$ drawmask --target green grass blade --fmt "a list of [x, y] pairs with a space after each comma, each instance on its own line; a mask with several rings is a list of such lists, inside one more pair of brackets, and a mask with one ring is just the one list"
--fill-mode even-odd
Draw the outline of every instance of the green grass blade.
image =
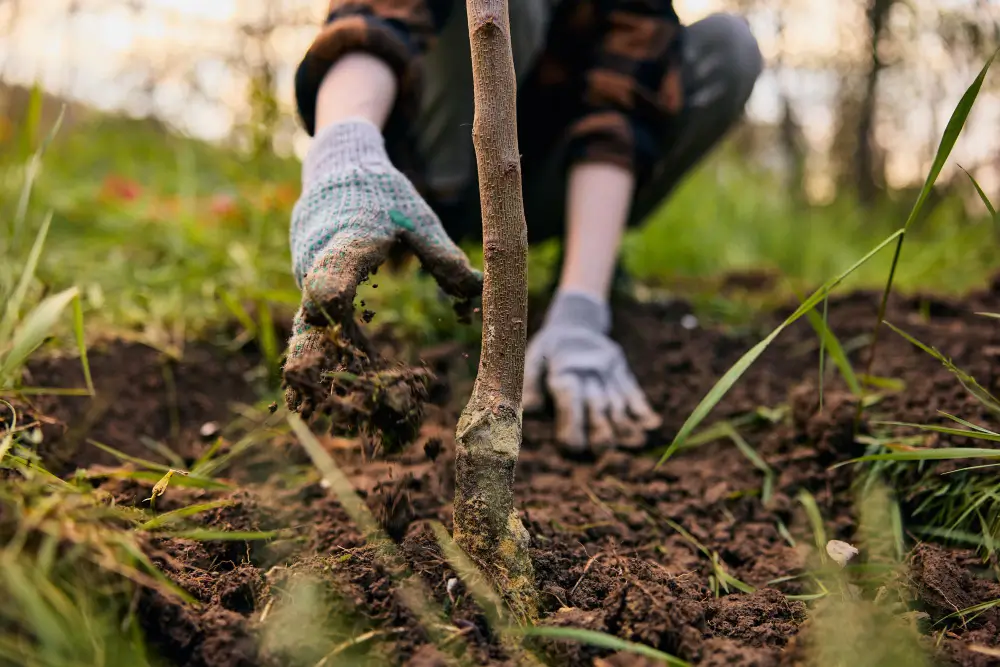
[[181, 519], [196, 515], [204, 512], [219, 508], [233, 505], [235, 501], [224, 499], [185, 507], [172, 511], [161, 514], [139, 525], [136, 529], [145, 531], [155, 529]]
[[993, 459], [1000, 458], [1000, 450], [996, 449], [976, 448], [934, 448], [936, 449], [903, 450], [867, 455], [841, 462], [831, 466], [831, 469], [854, 463], [873, 461], [927, 461], [965, 459]]
[[81, 297], [73, 300], [74, 316], [74, 320], [73, 327], [80, 358], [86, 386], [88, 391], [92, 397], [96, 393], [94, 387], [86, 348], [84, 324], [84, 315]]
[[815, 292], [799, 306], [797, 310], [793, 313], [763, 340], [746, 353], [730, 368], [701, 401], [685, 422], [657, 464], [657, 468], [669, 459], [728, 392], [736, 382], [782, 331], [814, 308], [833, 288], [903, 233], [901, 229], [893, 233], [837, 277], [829, 281]]
[[992, 203], [971, 173], [959, 165], [959, 167], [968, 177], [993, 219], [997, 219], [997, 213]]
[[108, 445], [99, 442], [95, 440], [88, 440], [87, 442], [92, 445], [113, 456], [121, 461], [138, 465], [149, 470], [156, 471], [164, 474], [173, 470], [167, 465], [161, 464], [145, 459], [127, 454]]
[[158, 536], [188, 539], [199, 541], [259, 541], [272, 539], [278, 535], [278, 531], [228, 531], [201, 529], [195, 529], [186, 531], [159, 532]]
[[973, 377], [958, 367], [949, 359], [942, 354], [936, 349], [921, 342], [909, 334], [895, 326], [891, 322], [885, 321], [886, 326], [911, 343], [940, 362], [956, 377], [966, 390], [990, 410], [1000, 415], [1000, 401], [994, 396]]
[[15, 390], [11, 389], [7, 390], [0, 390], [0, 396], [37, 396], [41, 395], [52, 396], [93, 396], [92, 392], [85, 388], [63, 388], [41, 387], [20, 387]]
[[[822, 316], [811, 309], [806, 315], [820, 339], [821, 343], [821, 359], [827, 355], [831, 358], [854, 396], [860, 396], [862, 392], [860, 383], [851, 365], [841, 344], [828, 325], [826, 305], [828, 300], [824, 297], [824, 312]], [[824, 365], [821, 360], [821, 374]]]
[[827, 558], [825, 549], [827, 541], [823, 520], [815, 499], [808, 491], [802, 490], [799, 494], [799, 500], [805, 511], [813, 532], [814, 540], [817, 550], [823, 559]]
[[257, 334], [262, 353], [267, 364], [268, 371], [275, 378], [280, 369], [281, 355], [271, 311], [271, 304], [262, 300], [257, 303], [259, 322]]
[[[819, 410], [822, 411], [824, 406], [824, 399], [826, 368], [826, 361], [827, 353], [825, 336], [821, 335], [820, 338], [819, 363], [818, 389], [819, 395], [818, 399]], [[828, 307], [829, 299], [828, 296], [823, 299], [822, 329], [825, 330], [828, 326]], [[814, 320], [813, 315], [815, 311], [810, 311], [809, 319], [812, 324]]]
[[916, 202], [903, 228], [908, 229], [919, 214], [955, 144], [963, 128], [981, 89], [987, 74], [993, 62], [1000, 50], [997, 50], [986, 62], [974, 81], [966, 90], [955, 109], [945, 129], [930, 170]]
[[21, 273], [18, 283], [8, 301], [0, 325], [0, 353], [6, 347], [6, 343], [14, 329], [17, 322], [21, 308], [35, 274], [42, 250], [53, 218], [51, 211], [46, 217], [40, 227]]
[[60, 129], [65, 115], [67, 105], [63, 104], [56, 120], [45, 139], [31, 157], [26, 170], [25, 182], [22, 187], [14, 220], [13, 237], [12, 246], [17, 247], [21, 231], [26, 220], [28, 211], [28, 207], [35, 180], [40, 170], [41, 159], [45, 151]]
[[48, 297], [36, 306], [24, 319], [14, 333], [11, 348], [0, 366], [0, 388], [8, 388], [15, 373], [27, 359], [50, 335], [63, 311], [73, 299], [78, 298], [79, 292], [77, 288], [73, 287]]
[[988, 468], [1000, 467], [1000, 463], [993, 463], [989, 464], [986, 464], [971, 466], [960, 468], [953, 470], [949, 470], [941, 473], [942, 477], [944, 475], [954, 474], [976, 470]]
[[332, 458], [298, 414], [288, 414], [288, 422], [300, 442], [350, 518], [361, 531], [366, 540], [382, 541], [388, 539], [382, 532], [367, 506], [358, 495], [350, 481], [336, 465]]
[[17, 426], [17, 412], [12, 404], [4, 400], [0, 399], [0, 403], [6, 406], [11, 415], [11, 424], [6, 430], [2, 439], [0, 439], [0, 462], [1, 462], [13, 444], [13, 434]]
[[[86, 479], [101, 479], [105, 478], [128, 479], [138, 481], [155, 483], [162, 478], [162, 473], [150, 471], [132, 470], [124, 468], [110, 470], [88, 471], [83, 474]], [[177, 487], [193, 488], [223, 491], [232, 491], [234, 486], [215, 480], [197, 476], [192, 473], [188, 475], [175, 475], [171, 480], [171, 485]]]
[[1000, 434], [997, 434], [982, 430], [972, 430], [955, 428], [946, 426], [919, 424], [906, 422], [886, 421], [876, 421], [872, 423], [878, 425], [915, 428], [920, 430], [934, 432], [949, 435], [967, 437], [995, 442], [1000, 442]]
[[690, 667], [689, 663], [666, 653], [645, 645], [627, 641], [605, 633], [578, 628], [547, 626], [529, 626], [520, 630], [524, 635], [553, 639], [571, 641], [611, 650], [624, 651], [656, 660], [672, 667]]
[[938, 413], [953, 421], [979, 433], [990, 435], [995, 435], [1000, 436], [1000, 435], [990, 430], [958, 417], [939, 410]]
[[741, 452], [757, 469], [766, 474], [773, 474], [772, 470], [756, 451], [742, 436], [737, 430], [727, 423], [728, 428], [728, 436]]

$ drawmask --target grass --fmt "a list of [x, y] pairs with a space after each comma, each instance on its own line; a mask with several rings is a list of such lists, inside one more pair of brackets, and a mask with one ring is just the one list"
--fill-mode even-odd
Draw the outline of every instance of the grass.
[[[272, 396], [284, 343], [281, 332], [299, 302], [287, 250], [288, 217], [297, 192], [298, 164], [268, 155], [254, 160], [162, 132], [149, 122], [102, 118], [48, 135], [32, 119], [0, 161], [0, 208], [4, 222], [0, 248], [0, 398], [52, 389], [23, 386], [24, 362], [50, 346], [78, 355], [86, 382], [72, 392], [93, 395], [87, 351], [112, 335], [136, 339], [177, 358], [187, 342], [208, 337], [233, 349], [254, 345], [264, 358], [261, 391]], [[971, 220], [963, 202], [953, 197], [923, 216], [921, 209], [981, 85], [986, 67], [949, 125], [922, 192], [909, 212], [891, 200], [867, 211], [845, 197], [823, 206], [797, 208], [781, 195], [770, 175], [746, 167], [727, 149], [718, 153], [681, 187], [669, 204], [625, 240], [625, 262], [634, 277], [646, 286], [691, 294], [708, 318], [742, 311], [712, 294], [722, 272], [765, 268], [786, 278], [778, 297], [810, 293], [791, 316], [728, 371], [692, 414], [660, 461], [699, 441], [696, 429], [714, 406], [776, 337], [799, 318], [808, 317], [822, 343], [821, 365], [829, 358], [856, 394], [871, 374], [856, 374], [826, 323], [825, 304], [833, 288], [881, 286], [886, 299], [893, 290], [927, 289], [957, 293], [981, 284], [998, 266], [993, 245], [982, 242], [985, 227], [995, 230], [996, 210], [977, 182], [969, 183], [986, 208]], [[0, 597], [20, 603], [0, 611], [0, 655], [28, 664], [150, 664], [143, 640], [126, 603], [137, 584], [182, 596], [144, 557], [143, 541], [151, 533], [199, 539], [269, 540], [275, 533], [218, 533], [197, 528], [197, 516], [222, 505], [211, 501], [156, 515], [153, 492], [148, 512], [110, 507], [90, 491], [87, 475], [67, 481], [51, 474], [33, 452], [34, 423], [18, 423], [13, 403], [2, 403], [11, 418], [0, 435], [0, 473], [18, 479], [0, 489]], [[813, 601], [814, 657], [822, 664], [921, 664], [912, 629], [899, 621], [903, 593], [883, 569], [834, 571], [822, 556], [826, 533], [816, 500], [805, 493], [800, 499], [815, 533], [817, 593], [799, 597]], [[864, 548], [893, 572], [900, 567], [903, 539], [897, 502], [877, 489], [913, 476], [910, 468], [947, 455], [976, 459], [995, 456], [993, 448], [893, 449], [887, 434], [864, 459], [868, 494], [859, 498]], [[914, 484], [927, 534], [976, 545], [991, 553], [1000, 538], [1000, 493], [989, 477], [955, 473], [943, 479], [922, 478]], [[462, 327], [433, 284], [411, 265], [395, 275], [383, 273], [360, 293], [377, 314], [374, 327], [388, 326], [423, 344], [454, 339], [479, 340], [476, 327]], [[227, 489], [230, 484], [219, 475], [234, 458], [266, 437], [250, 429], [225, 453], [210, 451], [188, 470], [118, 453], [123, 466], [89, 474], [153, 482], [161, 493], [175, 486]], [[387, 561], [399, 565], [388, 540], [304, 425], [292, 419], [291, 426], [333, 492]], [[577, 628], [527, 627], [509, 623], [500, 611], [493, 621], [511, 631], [637, 653], [669, 665], [685, 663], [652, 647]], [[715, 594], [755, 590], [728, 573], [720, 556], [676, 526], [711, 561]], [[441, 631], [445, 616], [425, 591], [413, 588], [405, 597], [429, 634]], [[763, 497], [770, 497], [773, 471], [729, 423], [719, 431], [764, 475]], [[385, 639], [376, 629], [340, 638], [321, 654], [326, 662]], [[554, 254], [550, 246], [532, 250], [530, 275], [533, 290], [548, 284]], [[946, 433], [992, 442], [1000, 435], [986, 427], [959, 422]], [[850, 594], [852, 585], [870, 593], [883, 586], [882, 605]], [[980, 386], [954, 369], [958, 380], [984, 401]], [[440, 645], [460, 646], [453, 633], [446, 627]], [[303, 621], [302, 610], [285, 610], [292, 626]], [[823, 643], [847, 629], [852, 641]], [[456, 571], [468, 571], [452, 553]], [[912, 425], [942, 432], [940, 425]], [[446, 553], [448, 536], [437, 532]], [[907, 256], [899, 262], [905, 234]], [[895, 243], [895, 255], [880, 252]], [[883, 644], [889, 653], [870, 651]]]

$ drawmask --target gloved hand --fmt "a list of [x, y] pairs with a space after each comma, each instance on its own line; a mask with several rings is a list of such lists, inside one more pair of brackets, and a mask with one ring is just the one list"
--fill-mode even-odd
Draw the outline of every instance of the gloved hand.
[[303, 191], [293, 210], [290, 239], [295, 279], [303, 294], [302, 305], [295, 319], [288, 360], [299, 358], [306, 350], [319, 346], [323, 327], [351, 319], [357, 286], [385, 260], [392, 245], [400, 241], [406, 243], [447, 294], [466, 300], [482, 293], [482, 274], [471, 267], [468, 258], [448, 236], [438, 218], [407, 178], [390, 163], [379, 128], [367, 121], [351, 119], [323, 128], [316, 136], [303, 165]]
[[610, 308], [587, 295], [570, 292], [557, 292], [542, 327], [527, 346], [523, 404], [525, 412], [543, 408], [545, 389], [552, 396], [556, 413], [556, 439], [572, 450], [580, 451], [590, 447], [598, 449], [618, 444], [633, 447], [643, 444], [647, 431], [658, 427], [662, 420], [651, 408], [630, 370], [621, 347], [609, 338], [610, 324]]

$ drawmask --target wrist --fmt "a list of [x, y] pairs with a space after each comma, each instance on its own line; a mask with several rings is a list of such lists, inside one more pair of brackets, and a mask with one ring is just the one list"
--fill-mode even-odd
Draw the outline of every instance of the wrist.
[[326, 126], [317, 133], [303, 162], [302, 179], [304, 187], [334, 170], [341, 170], [345, 167], [356, 168], [372, 167], [381, 168], [391, 164], [385, 148], [384, 138], [376, 125], [361, 117], [351, 117]]
[[606, 300], [589, 292], [572, 288], [560, 287], [553, 296], [546, 317], [546, 324], [550, 324], [582, 327], [606, 334], [610, 331], [611, 319], [610, 309]]

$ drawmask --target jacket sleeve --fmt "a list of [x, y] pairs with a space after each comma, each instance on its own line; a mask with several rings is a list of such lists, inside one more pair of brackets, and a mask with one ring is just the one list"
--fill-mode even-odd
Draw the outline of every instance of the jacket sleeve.
[[419, 95], [422, 58], [440, 32], [452, 8], [453, 0], [331, 0], [329, 13], [325, 25], [310, 47], [296, 71], [295, 94], [300, 117], [310, 137], [315, 134], [315, 106], [319, 88], [326, 74], [338, 58], [351, 51], [364, 51], [380, 57], [394, 70], [400, 83], [396, 107], [415, 113]]
[[684, 105], [681, 79], [680, 22], [670, 0], [597, 0], [598, 41], [583, 82], [582, 112], [569, 130], [569, 158], [572, 163], [599, 162], [618, 164], [633, 171], [641, 182], [661, 155], [663, 129], [671, 116], [678, 114]]

